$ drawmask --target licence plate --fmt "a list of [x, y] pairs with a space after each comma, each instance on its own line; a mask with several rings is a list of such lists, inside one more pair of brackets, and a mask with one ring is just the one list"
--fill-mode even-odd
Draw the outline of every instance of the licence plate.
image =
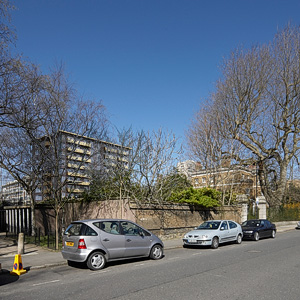
[[191, 243], [197, 243], [197, 240], [195, 239], [188, 239], [188, 242]]
[[66, 242], [66, 246], [74, 247], [72, 246], [74, 246], [74, 242]]

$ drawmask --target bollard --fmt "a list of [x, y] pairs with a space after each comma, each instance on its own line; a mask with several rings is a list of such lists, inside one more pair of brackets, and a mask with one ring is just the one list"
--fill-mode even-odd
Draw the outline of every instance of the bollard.
[[19, 233], [18, 240], [18, 254], [24, 254], [24, 233]]

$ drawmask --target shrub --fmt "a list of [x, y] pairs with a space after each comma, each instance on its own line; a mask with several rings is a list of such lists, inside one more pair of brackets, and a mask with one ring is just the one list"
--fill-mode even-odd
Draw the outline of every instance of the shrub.
[[207, 188], [195, 189], [191, 187], [192, 188], [185, 189], [181, 191], [172, 193], [172, 194], [169, 200], [173, 202], [180, 203], [185, 203], [193, 205], [201, 206], [207, 208], [211, 208], [220, 206], [220, 197], [221, 193], [213, 189], [209, 188]]

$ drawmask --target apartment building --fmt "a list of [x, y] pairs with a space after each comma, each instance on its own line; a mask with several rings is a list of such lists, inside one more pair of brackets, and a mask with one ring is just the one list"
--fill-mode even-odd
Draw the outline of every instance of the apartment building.
[[6, 183], [2, 185], [1, 198], [1, 199], [5, 204], [16, 205], [29, 205], [30, 203], [30, 199], [27, 193], [18, 181], [14, 180]]
[[[55, 137], [59, 154], [59, 160], [54, 157], [55, 153], [51, 154], [53, 158], [49, 160], [48, 164], [46, 163], [43, 172], [43, 184], [36, 192], [35, 196], [36, 202], [53, 198], [53, 191], [61, 186], [62, 198], [78, 198], [82, 192], [89, 189], [91, 181], [90, 170], [95, 169], [99, 170], [110, 166], [119, 165], [125, 168], [128, 168], [128, 159], [131, 149], [120, 145], [64, 131], [60, 131]], [[44, 148], [51, 147], [52, 142], [49, 137], [43, 137]], [[33, 156], [39, 155], [38, 151], [34, 151]]]
[[201, 165], [198, 163], [192, 160], [186, 160], [188, 161], [179, 162], [177, 165], [178, 172], [184, 175], [189, 179], [191, 179], [191, 175], [196, 172], [200, 170], [201, 170]]

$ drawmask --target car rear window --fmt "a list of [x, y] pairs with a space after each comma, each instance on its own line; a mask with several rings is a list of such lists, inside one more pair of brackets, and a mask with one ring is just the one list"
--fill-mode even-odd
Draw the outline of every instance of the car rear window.
[[64, 233], [65, 235], [76, 236], [96, 236], [98, 235], [97, 232], [87, 225], [83, 223], [73, 223], [68, 226]]
[[66, 235], [68, 234], [74, 236], [79, 236], [81, 231], [81, 228], [83, 224], [81, 223], [72, 223], [74, 224], [70, 224], [65, 231], [64, 235], [65, 234]]

